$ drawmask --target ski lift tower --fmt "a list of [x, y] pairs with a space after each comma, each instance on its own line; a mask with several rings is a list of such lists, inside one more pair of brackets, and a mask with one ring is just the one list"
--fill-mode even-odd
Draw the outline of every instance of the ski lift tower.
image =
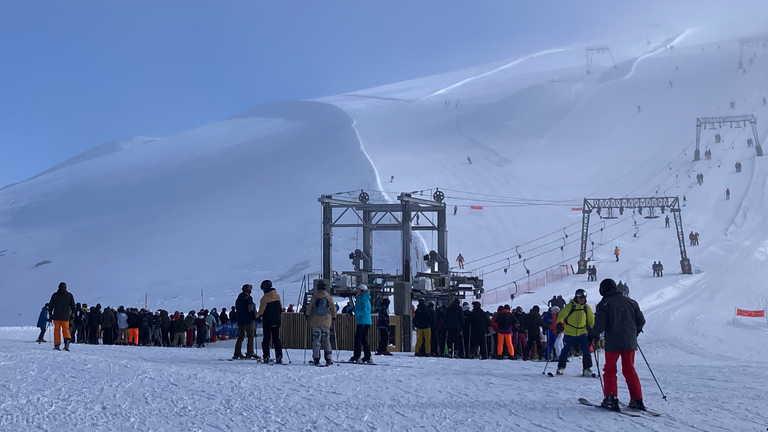
[[618, 68], [613, 57], [610, 49], [608, 45], [600, 45], [598, 46], [590, 46], [586, 47], [586, 74], [588, 77], [591, 73], [591, 66], [593, 62], [593, 58], [596, 54], [600, 55], [608, 53], [613, 63], [614, 68]]
[[758, 156], [763, 156], [763, 152], [760, 143], [757, 128], [757, 118], [753, 115], [739, 115], [737, 116], [705, 117], [697, 118], [696, 131], [696, 146], [694, 154], [694, 161], [700, 161], [700, 142], [702, 127], [705, 131], [709, 124], [709, 130], [719, 130], [727, 123], [732, 129], [734, 125], [738, 128], [745, 128], [747, 123], [751, 125], [756, 152]]
[[740, 54], [739, 58], [738, 69], [744, 69], [743, 56], [745, 47], [759, 47], [761, 44], [765, 50], [768, 46], [768, 36], [764, 36], [762, 37], [757, 37], [740, 39]]
[[587, 256], [587, 249], [589, 238], [590, 215], [595, 210], [599, 217], [604, 209], [607, 213], [607, 217], [612, 219], [616, 208], [621, 216], [625, 209], [636, 209], [641, 216], [643, 209], [649, 209], [648, 219], [654, 219], [660, 217], [655, 214], [655, 209], [660, 209], [663, 215], [668, 209], [673, 215], [676, 227], [676, 232], [681, 255], [680, 266], [683, 274], [692, 274], [692, 267], [685, 248], [685, 242], [680, 205], [678, 197], [653, 197], [649, 198], [591, 199], [585, 198], [582, 210], [583, 216], [582, 224], [580, 258], [578, 262], [578, 274], [586, 274], [588, 261]]

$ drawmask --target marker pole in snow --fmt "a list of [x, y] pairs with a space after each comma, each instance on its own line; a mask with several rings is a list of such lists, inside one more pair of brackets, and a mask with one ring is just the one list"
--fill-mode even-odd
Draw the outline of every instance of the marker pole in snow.
[[657, 379], [656, 379], [655, 375], [652, 370], [649, 363], [648, 363], [647, 359], [642, 351], [638, 343], [638, 350], [640, 351], [643, 358], [649, 368], [650, 373], [651, 372], [652, 376], [658, 387], [662, 395], [663, 400], [667, 401], [667, 397], [664, 394]]

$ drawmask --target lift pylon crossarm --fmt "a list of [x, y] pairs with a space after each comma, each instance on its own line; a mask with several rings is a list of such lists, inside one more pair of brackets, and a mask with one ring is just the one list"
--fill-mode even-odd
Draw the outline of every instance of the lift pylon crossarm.
[[745, 115], [726, 116], [708, 117], [701, 117], [697, 118], [696, 129], [696, 146], [694, 154], [694, 162], [700, 160], [700, 145], [702, 128], [706, 129], [707, 125], [720, 127], [723, 123], [750, 123], [757, 156], [763, 156], [762, 148], [760, 144], [757, 126], [757, 119], [755, 115], [749, 114]]

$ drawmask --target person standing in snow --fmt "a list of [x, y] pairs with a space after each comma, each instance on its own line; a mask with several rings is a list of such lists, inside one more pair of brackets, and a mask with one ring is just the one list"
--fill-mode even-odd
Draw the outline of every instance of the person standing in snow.
[[464, 269], [464, 262], [465, 262], [464, 258], [461, 253], [457, 256], [456, 260], [460, 269]]
[[670, 220], [668, 215], [666, 216], [665, 217], [665, 228], [669, 228], [670, 226]]
[[332, 365], [332, 347], [330, 341], [330, 329], [337, 315], [332, 297], [327, 291], [326, 280], [318, 280], [317, 287], [309, 303], [305, 313], [308, 318], [312, 336], [312, 343], [313, 361], [315, 365], [319, 365], [321, 347], [324, 352], [324, 356], [326, 365]]
[[461, 334], [464, 324], [465, 318], [459, 299], [454, 299], [446, 310], [445, 315], [447, 338], [446, 337], [447, 348], [453, 358], [464, 358], [463, 340]]
[[[233, 359], [250, 358], [256, 357], [254, 350], [254, 323], [256, 311], [254, 303], [251, 296], [252, 288], [251, 284], [244, 284], [236, 302], [236, 317], [231, 316], [232, 320], [237, 322], [238, 328], [238, 337], [235, 346]], [[246, 357], [242, 355], [242, 347], [243, 341], [246, 336], [248, 337]]]
[[213, 332], [215, 332], [216, 320], [215, 316], [211, 313], [205, 313], [206, 327], [206, 331], [205, 340], [212, 342], [214, 342]]
[[457, 205], [454, 205], [453, 211], [453, 215], [456, 215], [457, 213], [458, 208]]
[[568, 356], [574, 344], [578, 343], [582, 351], [583, 375], [591, 377], [592, 371], [591, 372], [592, 363], [589, 346], [588, 329], [594, 327], [594, 316], [590, 307], [587, 303], [587, 296], [586, 291], [582, 289], [578, 289], [570, 303], [559, 313], [557, 321], [557, 331], [564, 331], [564, 348], [559, 357], [557, 375], [563, 375], [567, 362]]
[[433, 319], [427, 308], [427, 305], [423, 297], [418, 303], [413, 322], [417, 332], [417, 341], [414, 350], [417, 357], [422, 356], [420, 351], [423, 347], [426, 356], [430, 356], [432, 352], [431, 349], [431, 329], [433, 325]]
[[387, 298], [383, 298], [381, 302], [378, 313], [377, 320], [377, 328], [379, 332], [379, 343], [375, 355], [384, 355], [391, 356], [392, 354], [388, 352], [389, 338], [389, 327], [390, 321], [389, 312], [390, 300]]
[[77, 302], [75, 309], [75, 313], [74, 326], [75, 332], [72, 339], [72, 343], [81, 343], [85, 342], [85, 334], [84, 327], [85, 313], [81, 304]]
[[637, 337], [642, 331], [646, 321], [636, 301], [617, 293], [616, 283], [611, 279], [605, 279], [600, 284], [600, 293], [603, 297], [596, 307], [596, 313], [592, 335], [596, 338], [605, 331], [604, 394], [605, 398], [601, 405], [605, 408], [618, 411], [617, 363], [620, 356], [622, 360], [622, 371], [627, 383], [630, 394], [630, 400], [629, 407], [644, 410], [641, 385], [634, 367], [634, 356], [637, 349]]
[[[527, 344], [526, 332], [524, 326], [519, 325], [516, 327], [513, 326], [512, 340], [513, 338], [513, 346], [516, 352], [515, 358], [518, 359], [522, 358], [527, 359], [524, 355]], [[527, 314], [525, 314], [520, 306], [517, 306], [513, 313], [512, 312], [513, 317], [517, 323], [525, 323]]]
[[88, 343], [98, 345], [99, 343], [99, 337], [100, 333], [99, 329], [101, 322], [101, 305], [97, 304], [96, 306], [91, 308], [88, 314], [88, 325], [89, 327], [88, 332], [89, 338]]
[[206, 326], [206, 319], [203, 309], [198, 312], [197, 318], [193, 321], [197, 331], [197, 337], [196, 346], [199, 348], [205, 347], [204, 342], [205, 344]]
[[527, 333], [527, 339], [526, 352], [528, 359], [535, 360], [540, 358], [541, 336], [541, 330], [544, 325], [540, 313], [540, 309], [538, 305], [534, 305], [526, 316], [525, 326]]
[[730, 200], [730, 191], [728, 187], [725, 192], [726, 197], [726, 201]]
[[171, 346], [175, 347], [184, 347], [185, 341], [186, 327], [186, 323], [185, 318], [183, 313], [176, 312], [174, 315], [175, 319], [173, 322], [174, 331], [174, 335]]
[[557, 304], [557, 296], [555, 295], [553, 295], [552, 299], [547, 302], [547, 306], [551, 308], [553, 306]]
[[128, 341], [129, 339], [128, 335], [129, 329], [128, 320], [128, 316], [123, 306], [122, 305], [118, 308], [117, 317], [118, 334], [117, 343], [119, 345], [128, 345]]
[[620, 251], [617, 245], [614, 250], [614, 253], [616, 261], [617, 263], [619, 260]]
[[657, 265], [657, 273], [659, 277], [663, 277], [663, 266], [660, 260]]
[[511, 311], [510, 305], [505, 305], [496, 315], [493, 322], [496, 324], [498, 337], [497, 341], [496, 352], [497, 358], [502, 358], [503, 351], [505, 344], [510, 357], [514, 358], [515, 354], [515, 350], [512, 343], [512, 333], [514, 328], [519, 328], [519, 325]]
[[[354, 362], [362, 361], [363, 363], [372, 363], [370, 350], [368, 342], [368, 331], [372, 323], [371, 313], [370, 294], [368, 287], [364, 284], [358, 284], [356, 288], [356, 302], [354, 308], [356, 323], [356, 327], [354, 339], [354, 350], [353, 355], [349, 361]], [[363, 353], [363, 360], [360, 359], [361, 349]]]
[[69, 352], [69, 348], [71, 336], [69, 330], [69, 322], [74, 312], [75, 306], [73, 295], [67, 291], [67, 283], [61, 282], [58, 286], [58, 290], [52, 295], [48, 305], [48, 311], [54, 323], [54, 350], [60, 350], [62, 335], [64, 340], [64, 350]]
[[113, 326], [116, 325], [116, 318], [114, 313], [111, 308], [107, 307], [101, 315], [101, 325], [103, 333], [103, 344], [108, 345], [114, 345], [113, 330]]
[[557, 296], [558, 303], [556, 304], [560, 309], [561, 310], [565, 307], [567, 303], [563, 297], [561, 296], [563, 295], [558, 295], [558, 298]]
[[274, 288], [271, 280], [263, 280], [260, 287], [264, 294], [260, 301], [259, 310], [255, 316], [256, 320], [262, 324], [264, 333], [262, 343], [263, 358], [265, 363], [269, 361], [270, 347], [270, 343], [274, 345], [275, 355], [275, 363], [282, 364], [282, 344], [280, 338], [281, 315], [283, 309], [280, 297]]
[[45, 333], [47, 329], [48, 324], [50, 321], [48, 311], [49, 304], [45, 304], [40, 312], [39, 317], [37, 323], [37, 327], [41, 329], [39, 336], [35, 342], [42, 343], [47, 343], [44, 339]]
[[652, 265], [653, 277], [656, 277], [658, 274], [658, 265], [656, 261], [654, 261]]
[[487, 314], [482, 308], [480, 302], [474, 301], [472, 304], [472, 309], [469, 317], [471, 333], [470, 336], [470, 354], [477, 353], [480, 355], [480, 359], [488, 359], [488, 345], [486, 337], [487, 333], [491, 330], [491, 321]]

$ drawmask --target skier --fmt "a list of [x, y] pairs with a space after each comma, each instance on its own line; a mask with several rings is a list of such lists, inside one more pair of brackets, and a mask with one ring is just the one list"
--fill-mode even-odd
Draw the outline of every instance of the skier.
[[332, 349], [330, 341], [330, 329], [336, 317], [336, 313], [332, 296], [327, 291], [326, 280], [319, 280], [317, 284], [317, 288], [313, 294], [306, 311], [312, 333], [313, 362], [317, 366], [320, 361], [320, 352], [322, 347], [324, 352], [325, 364], [332, 365]]
[[595, 265], [593, 265], [592, 268], [592, 281], [596, 281], [597, 275], [597, 270]]
[[620, 251], [617, 245], [614, 250], [614, 254], [617, 262], [619, 261], [619, 257]]
[[540, 359], [541, 335], [541, 330], [544, 325], [542, 318], [539, 312], [540, 310], [539, 305], [534, 305], [527, 315], [525, 325], [528, 335], [528, 340], [525, 354], [532, 360]]
[[394, 177], [392, 174], [390, 181], [390, 183], [393, 183], [394, 181]]
[[117, 344], [122, 345], [128, 345], [128, 317], [123, 306], [122, 305], [118, 308], [117, 319], [118, 330], [119, 328], [118, 335]]
[[206, 320], [205, 315], [203, 310], [200, 310], [197, 315], [197, 318], [193, 321], [196, 328], [197, 334], [196, 347], [200, 348], [204, 347], [206, 330]]
[[470, 157], [467, 157], [467, 158], [469, 165], [472, 165], [472, 161]]
[[379, 331], [379, 343], [375, 355], [384, 355], [391, 356], [392, 354], [388, 351], [389, 339], [389, 309], [390, 301], [387, 297], [381, 300], [377, 318], [377, 328]]
[[101, 315], [101, 325], [103, 333], [103, 344], [108, 345], [114, 345], [113, 331], [113, 327], [117, 324], [115, 314], [111, 308], [107, 307]]
[[[555, 356], [559, 357], [560, 351], [557, 345], [557, 341], [559, 334], [556, 330], [557, 317], [560, 311], [559, 307], [553, 305], [542, 318], [542, 322], [546, 325], [547, 340], [547, 344], [545, 356], [548, 361], [553, 359]], [[562, 339], [561, 341], [560, 349], [562, 346]]]
[[263, 292], [258, 312], [254, 318], [263, 325], [263, 335], [262, 346], [263, 360], [266, 364], [270, 358], [270, 344], [274, 345], [275, 355], [275, 363], [282, 364], [282, 344], [280, 338], [280, 333], [282, 306], [280, 298], [277, 292], [274, 288], [271, 280], [263, 280], [260, 287]]
[[150, 316], [150, 344], [153, 346], [163, 346], [163, 338], [161, 332], [161, 313], [159, 309], [155, 314]]
[[54, 350], [60, 350], [61, 340], [61, 336], [63, 336], [65, 346], [63, 350], [69, 351], [70, 340], [71, 336], [69, 330], [69, 322], [75, 308], [75, 302], [72, 294], [67, 291], [67, 286], [65, 282], [61, 282], [58, 286], [58, 290], [52, 295], [48, 305], [48, 311], [54, 323]]
[[512, 334], [513, 328], [519, 328], [519, 325], [515, 318], [511, 313], [510, 306], [506, 304], [496, 315], [493, 321], [497, 326], [497, 330], [498, 337], [496, 350], [497, 358], [502, 358], [504, 347], [506, 345], [510, 358], [514, 358], [515, 352], [512, 342]]
[[637, 113], [641, 113], [641, 107], [639, 104], [637, 107]]
[[568, 356], [574, 344], [579, 343], [582, 353], [583, 376], [592, 376], [591, 368], [592, 364], [590, 353], [588, 333], [587, 329], [594, 327], [594, 316], [590, 307], [587, 303], [587, 296], [586, 291], [582, 289], [577, 289], [573, 300], [562, 310], [558, 316], [558, 321], [557, 331], [564, 331], [564, 347], [559, 358], [557, 373], [559, 375], [563, 375], [567, 362]]
[[560, 308], [561, 312], [562, 310], [566, 305], [567, 303], [565, 300], [562, 296], [563, 295], [558, 295], [557, 299], [559, 303], [555, 304]]
[[74, 325], [75, 333], [72, 342], [75, 343], [81, 343], [85, 341], [84, 323], [85, 317], [85, 313], [81, 304], [77, 303], [75, 309], [75, 314]]
[[665, 228], [669, 228], [670, 226], [670, 220], [668, 215], [666, 216], [665, 217]]
[[[251, 358], [255, 358], [254, 347], [254, 334], [255, 306], [251, 296], [252, 288], [251, 284], [244, 284], [236, 302], [236, 319], [238, 327], [238, 337], [235, 346], [233, 359]], [[242, 342], [247, 335], [247, 349], [246, 356], [242, 355]]]
[[[366, 284], [358, 284], [356, 288], [357, 300], [354, 307], [356, 322], [356, 329], [354, 339], [354, 350], [353, 355], [349, 361], [354, 362], [362, 361], [364, 363], [372, 363], [370, 350], [368, 342], [368, 330], [372, 323], [371, 314], [370, 293]], [[360, 359], [361, 351], [361, 347], [363, 352], [363, 356], [362, 360]]]
[[470, 337], [470, 352], [477, 352], [479, 347], [479, 351], [480, 359], [488, 359], [488, 347], [486, 337], [487, 332], [491, 330], [491, 321], [487, 314], [482, 308], [480, 302], [474, 301], [472, 304], [472, 310], [469, 316], [471, 336]]
[[446, 310], [445, 314], [447, 335], [447, 347], [453, 358], [463, 358], [464, 356], [463, 341], [461, 336], [461, 332], [465, 321], [465, 317], [458, 299], [454, 299]]
[[695, 238], [694, 233], [692, 230], [689, 235], [689, 238], [690, 246], [694, 246], [695, 242]]
[[617, 287], [618, 291], [623, 295], [627, 297], [629, 297], [629, 290], [628, 285], [619, 281], [619, 283]]
[[205, 339], [206, 341], [215, 342], [214, 337], [216, 323], [216, 319], [212, 313], [210, 313], [206, 310], [204, 315], [206, 320]]
[[657, 265], [657, 273], [659, 277], [663, 277], [663, 266], [660, 260]]
[[[519, 326], [517, 327], [513, 327], [513, 332], [512, 336], [513, 340], [513, 346], [516, 352], [515, 358], [523, 358], [524, 352], [527, 345], [527, 340], [524, 326]], [[517, 323], [524, 323], [526, 320], [526, 315], [519, 305], [512, 314]]]
[[35, 342], [42, 343], [47, 343], [44, 339], [45, 333], [47, 329], [48, 324], [50, 321], [48, 311], [49, 304], [45, 304], [42, 309], [38, 318], [37, 327], [41, 329], [39, 336]]
[[413, 323], [416, 328], [417, 334], [417, 342], [414, 350], [417, 357], [422, 356], [419, 352], [423, 346], [426, 356], [430, 356], [431, 352], [431, 328], [433, 324], [433, 320], [431, 315], [427, 309], [427, 306], [423, 298], [419, 300], [415, 314]]
[[168, 312], [164, 310], [160, 310], [160, 330], [162, 338], [162, 345], [168, 348], [171, 344], [171, 341], [169, 333], [170, 327], [170, 318]]
[[99, 327], [101, 323], [101, 305], [97, 304], [96, 306], [90, 309], [88, 316], [88, 332], [89, 338], [88, 343], [98, 345], [99, 333]]
[[547, 306], [551, 308], [551, 307], [556, 305], [557, 303], [557, 296], [555, 295], [553, 295], [552, 299], [547, 302]]
[[[183, 313], [176, 312], [174, 315], [175, 319], [173, 322], [174, 330], [174, 337], [172, 341], [172, 347], [184, 347], [184, 342], [186, 329], [186, 325], [185, 318]], [[234, 358], [242, 358], [242, 354], [241, 356]]]
[[699, 244], [699, 233], [697, 232], [695, 233], [694, 234], [694, 244], [698, 246]]
[[461, 253], [457, 256], [456, 260], [458, 263], [459, 269], [464, 269], [464, 262], [465, 262], [464, 258], [461, 254]]
[[458, 208], [457, 205], [454, 205], [453, 211], [453, 215], [456, 215], [457, 213]]
[[653, 273], [653, 277], [656, 277], [658, 273], [658, 265], [656, 261], [654, 261], [652, 267]]
[[726, 201], [730, 200], [730, 191], [728, 187], [725, 192], [726, 197]]
[[600, 293], [603, 297], [596, 307], [596, 317], [592, 331], [592, 336], [596, 338], [605, 331], [604, 398], [601, 406], [608, 409], [618, 411], [617, 369], [616, 364], [620, 356], [622, 360], [622, 371], [627, 383], [630, 394], [629, 407], [641, 410], [645, 410], [642, 398], [642, 390], [640, 382], [634, 367], [634, 355], [637, 348], [637, 336], [642, 332], [645, 320], [637, 302], [621, 295], [616, 291], [616, 283], [611, 279], [605, 279], [600, 284]]

